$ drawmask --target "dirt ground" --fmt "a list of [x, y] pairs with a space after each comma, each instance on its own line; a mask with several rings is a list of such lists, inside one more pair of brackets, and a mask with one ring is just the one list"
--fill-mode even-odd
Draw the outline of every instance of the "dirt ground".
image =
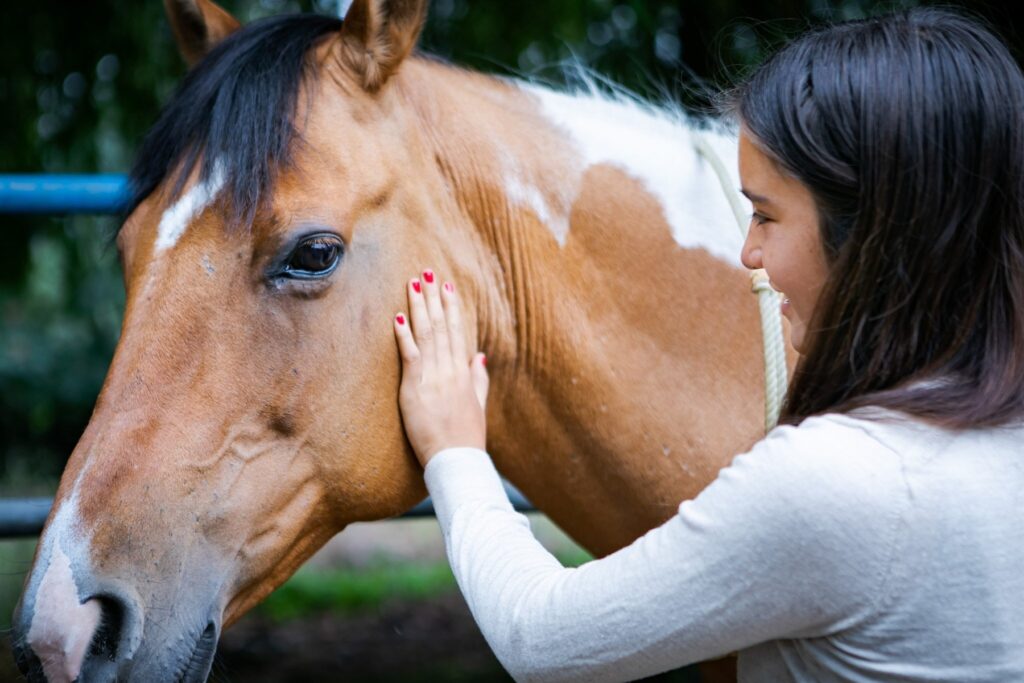
[[314, 681], [409, 682], [511, 681], [503, 671], [476, 627], [461, 596], [456, 592], [423, 601], [385, 604], [370, 612], [341, 618], [331, 614], [301, 618], [280, 625], [261, 615], [246, 617], [223, 635], [212, 680], [253, 683], [302, 683]]

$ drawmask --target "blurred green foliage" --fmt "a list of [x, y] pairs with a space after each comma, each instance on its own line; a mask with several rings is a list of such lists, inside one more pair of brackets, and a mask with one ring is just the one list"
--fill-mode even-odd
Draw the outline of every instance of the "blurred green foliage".
[[[413, 601], [457, 590], [457, 585], [448, 563], [397, 563], [387, 559], [378, 565], [356, 568], [317, 569], [306, 567], [302, 568], [255, 609], [279, 622], [323, 612], [348, 613], [377, 607], [388, 601]], [[569, 551], [555, 552], [556, 557], [563, 566], [578, 567], [593, 558], [579, 548]]]
[[338, 569], [326, 572], [301, 569], [255, 609], [259, 612], [279, 621], [286, 621], [307, 615], [328, 612], [343, 614], [375, 607], [389, 600], [412, 601], [456, 590], [457, 586], [448, 563], [428, 564], [385, 564], [367, 569]]
[[[818, 21], [858, 17], [885, 8], [915, 4], [914, 0], [879, 2], [875, 0], [559, 0], [555, 2], [509, 2], [505, 0], [434, 0], [422, 43], [428, 51], [464, 65], [498, 73], [551, 77], [559, 64], [574, 58], [632, 89], [647, 95], [680, 97], [693, 104], [701, 82], [719, 86], [754, 63], [781, 40]], [[118, 337], [123, 294], [115, 250], [110, 240], [116, 221], [97, 217], [32, 218], [4, 216], [0, 236], [0, 495], [24, 495], [52, 488], [89, 415]], [[0, 53], [0, 124], [5, 140], [0, 149], [0, 173], [126, 171], [133, 150], [184, 72], [158, 0], [73, 2], [40, 0], [5, 4]], [[234, 0], [223, 5], [243, 20], [289, 11], [337, 12], [337, 0]], [[1011, 4], [973, 2], [971, 8], [992, 18], [1016, 46]]]

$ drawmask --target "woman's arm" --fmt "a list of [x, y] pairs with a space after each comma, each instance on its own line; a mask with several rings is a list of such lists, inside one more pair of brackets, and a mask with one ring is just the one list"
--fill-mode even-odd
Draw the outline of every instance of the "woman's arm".
[[[574, 569], [563, 568], [532, 536], [526, 518], [513, 512], [487, 453], [459, 441], [479, 437], [454, 415], [436, 415], [445, 406], [465, 405], [440, 386], [407, 389], [403, 378], [402, 408], [414, 443], [428, 443], [443, 452], [421, 456], [454, 573], [479, 626], [501, 662], [519, 680], [622, 680], [645, 676], [774, 639], [828, 635], [870, 615], [887, 569], [896, 525], [891, 512], [902, 498], [888, 483], [899, 480], [898, 461], [889, 451], [872, 460], [880, 445], [858, 429], [837, 432], [837, 426], [822, 420], [802, 429], [780, 428], [748, 454], [737, 458], [697, 499], [682, 504], [675, 516], [619, 552]], [[418, 384], [431, 384], [423, 377], [441, 378], [472, 396], [471, 381], [451, 377], [448, 370], [428, 370], [424, 358], [437, 358], [437, 334], [433, 335], [430, 355], [421, 350]], [[410, 299], [413, 321], [429, 319], [430, 289], [426, 299], [412, 287]], [[404, 360], [419, 338], [395, 323]], [[464, 355], [449, 363], [469, 370]], [[456, 426], [450, 439], [438, 425]], [[456, 303], [453, 292], [446, 292], [446, 308]], [[417, 402], [420, 395], [430, 396], [430, 408]]]
[[[578, 568], [565, 568], [533, 538], [527, 518], [513, 511], [487, 454], [473, 449], [448, 449], [431, 460], [425, 477], [442, 527], [451, 566], [477, 622], [500, 661], [517, 680], [632, 680], [777, 639], [822, 637], [838, 633], [874, 615], [896, 547], [898, 522], [907, 497], [897, 486], [899, 461], [865, 434], [818, 424], [802, 434], [791, 428], [778, 432], [735, 461], [694, 500], [683, 503], [674, 516], [624, 549]], [[827, 451], [837, 438], [865, 457], [845, 459], [837, 470]]]

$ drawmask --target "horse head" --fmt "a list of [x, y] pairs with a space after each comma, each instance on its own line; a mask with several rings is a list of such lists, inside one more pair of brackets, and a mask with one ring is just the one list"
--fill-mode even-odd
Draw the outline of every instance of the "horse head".
[[166, 0], [168, 13], [182, 52], [193, 67], [145, 140], [132, 175], [134, 205], [117, 238], [127, 295], [122, 334], [91, 420], [67, 465], [14, 620], [18, 663], [33, 681], [202, 681], [207, 677], [220, 631], [268, 594], [329, 538], [352, 522], [401, 514], [425, 495], [421, 474], [403, 435], [396, 399], [399, 373], [390, 317], [403, 306], [403, 280], [427, 263], [466, 273], [436, 247], [439, 230], [458, 229], [438, 180], [417, 171], [433, 161], [407, 128], [409, 114], [392, 82], [414, 45], [424, 18], [424, 0], [356, 0], [345, 20], [309, 15], [270, 18], [244, 27], [209, 0]]

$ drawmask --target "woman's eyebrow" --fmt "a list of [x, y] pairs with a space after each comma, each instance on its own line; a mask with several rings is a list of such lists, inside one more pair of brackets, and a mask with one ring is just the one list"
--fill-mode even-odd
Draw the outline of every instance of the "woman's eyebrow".
[[772, 204], [771, 200], [766, 197], [759, 195], [748, 190], [744, 188], [741, 188], [740, 191], [745, 197], [753, 203], [768, 204]]

